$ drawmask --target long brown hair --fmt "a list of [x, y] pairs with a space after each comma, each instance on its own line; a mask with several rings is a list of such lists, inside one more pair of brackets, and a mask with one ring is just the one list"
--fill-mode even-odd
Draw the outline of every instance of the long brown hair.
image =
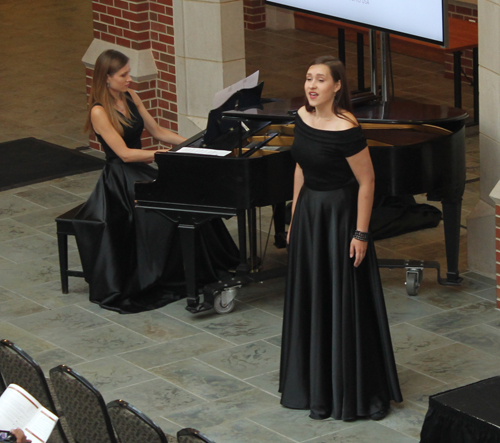
[[[109, 90], [107, 83], [107, 77], [113, 75], [120, 70], [129, 62], [129, 58], [121, 52], [114, 50], [107, 50], [100, 54], [95, 63], [94, 71], [88, 105], [88, 111], [84, 131], [93, 131], [91, 119], [91, 112], [94, 105], [99, 104], [104, 108], [109, 118], [111, 123], [120, 135], [124, 133], [122, 125], [131, 126], [130, 122], [114, 108], [115, 103], [115, 99]], [[128, 111], [129, 116], [130, 112], [127, 101], [127, 96], [122, 92], [120, 92], [120, 97]]]
[[[336, 82], [341, 81], [341, 86], [334, 99], [332, 110], [334, 114], [340, 118], [350, 121], [356, 124], [357, 123], [347, 116], [344, 111], [353, 112], [345, 68], [342, 62], [338, 58], [331, 56], [320, 56], [316, 58], [308, 65], [308, 71], [311, 66], [323, 64], [327, 66], [330, 70], [331, 75], [335, 83]], [[305, 106], [307, 111], [311, 113], [316, 109], [310, 105], [306, 96], [306, 102]]]

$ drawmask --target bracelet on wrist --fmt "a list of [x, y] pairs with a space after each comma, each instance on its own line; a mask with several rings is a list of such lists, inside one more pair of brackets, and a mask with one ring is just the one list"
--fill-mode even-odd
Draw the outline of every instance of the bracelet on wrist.
[[361, 241], [366, 242], [368, 241], [370, 237], [370, 233], [368, 232], [364, 232], [357, 230], [355, 230], [353, 237], [353, 238]]

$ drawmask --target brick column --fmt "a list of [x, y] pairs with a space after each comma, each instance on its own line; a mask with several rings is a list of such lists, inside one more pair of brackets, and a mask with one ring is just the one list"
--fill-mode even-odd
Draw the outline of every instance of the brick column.
[[[161, 126], [174, 131], [178, 130], [176, 83], [173, 14], [172, 0], [93, 0], [94, 40], [83, 59], [87, 69], [87, 87], [89, 93], [93, 70], [93, 66], [98, 55], [106, 49], [116, 49], [130, 56], [133, 82], [131, 86], [138, 94], [151, 114]], [[158, 143], [145, 131], [143, 135], [143, 148], [158, 147]], [[96, 149], [102, 149], [94, 136], [90, 137], [90, 146]]]
[[253, 30], [265, 28], [266, 26], [266, 13], [265, 0], [243, 0], [244, 10], [244, 21], [245, 29]]
[[[465, 21], [471, 21], [478, 22], [478, 11], [474, 4], [468, 7], [452, 4], [448, 4], [448, 17], [458, 18]], [[468, 83], [474, 82], [473, 73], [473, 51], [469, 49], [462, 52], [461, 63], [463, 72], [462, 77], [462, 81]], [[454, 79], [454, 65], [453, 54], [445, 54], [445, 78]]]

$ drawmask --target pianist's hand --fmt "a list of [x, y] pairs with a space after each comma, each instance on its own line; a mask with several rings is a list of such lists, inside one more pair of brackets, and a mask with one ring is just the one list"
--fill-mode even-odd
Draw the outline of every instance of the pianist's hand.
[[350, 245], [350, 258], [355, 258], [354, 262], [354, 266], [357, 267], [360, 265], [364, 258], [366, 254], [367, 248], [368, 243], [363, 241], [358, 240], [353, 238]]

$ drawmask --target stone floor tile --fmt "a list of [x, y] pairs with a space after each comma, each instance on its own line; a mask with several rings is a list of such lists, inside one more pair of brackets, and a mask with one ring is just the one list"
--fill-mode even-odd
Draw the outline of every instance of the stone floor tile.
[[51, 256], [57, 256], [58, 252], [58, 247], [56, 239], [47, 235], [38, 233], [31, 236], [0, 242], [0, 255], [15, 263], [24, 263]]
[[12, 219], [6, 219], [0, 220], [0, 242], [29, 236], [38, 233], [35, 229], [29, 227], [19, 222]]
[[238, 377], [244, 380], [247, 378], [267, 373], [274, 370], [278, 369], [280, 350], [276, 347], [262, 341], [260, 341], [217, 351], [197, 358], [223, 371]]
[[47, 310], [44, 306], [29, 300], [22, 297], [15, 297], [17, 298], [0, 303], [0, 321], [19, 322], [23, 322], [23, 318], [30, 315], [38, 312], [42, 312]]
[[165, 415], [166, 418], [180, 424], [184, 427], [191, 426], [200, 430], [207, 429], [250, 415], [267, 410], [275, 408], [279, 403], [277, 398], [257, 389], [252, 390], [218, 400], [207, 402], [177, 411], [171, 414]]
[[239, 313], [231, 313], [231, 315], [221, 315], [213, 318], [202, 323], [198, 323], [197, 326], [209, 333], [229, 341], [235, 344], [243, 344], [275, 336], [281, 332], [282, 328], [282, 320], [275, 316], [269, 314], [257, 309]]
[[53, 309], [65, 306], [73, 305], [84, 300], [88, 300], [88, 284], [81, 278], [70, 278], [69, 283], [69, 294], [63, 294], [61, 290], [61, 282], [57, 280], [52, 281], [38, 285], [33, 286], [27, 289], [20, 290], [19, 292], [22, 296], [47, 308]]
[[214, 441], [222, 443], [249, 443], [262, 442], [285, 443], [289, 443], [294, 441], [279, 434], [270, 429], [266, 429], [258, 424], [242, 418], [240, 420], [211, 428], [205, 434]]
[[[493, 355], [500, 357], [500, 329], [487, 324], [479, 324], [472, 327], [459, 330], [445, 335], [447, 338]], [[493, 325], [500, 323], [499, 321], [494, 321]]]
[[229, 375], [193, 358], [185, 360], [156, 368], [151, 369], [150, 372], [173, 383], [206, 400], [214, 400], [242, 393], [254, 389], [251, 385], [244, 382], [233, 376]]
[[420, 432], [426, 415], [427, 409], [419, 406], [410, 402], [405, 402], [397, 404], [393, 402], [391, 405], [390, 413], [380, 424], [406, 435], [415, 438], [418, 442], [420, 439]]
[[310, 410], [298, 410], [288, 409], [281, 406], [278, 408], [258, 414], [250, 416], [249, 420], [257, 423], [268, 429], [271, 429], [276, 432], [293, 440], [300, 441], [305, 441], [351, 427], [355, 426], [355, 422], [346, 422], [339, 420], [330, 419], [315, 421], [309, 418]]
[[134, 351], [124, 353], [120, 355], [124, 359], [142, 368], [148, 369], [172, 363], [196, 356], [199, 358], [205, 354], [231, 347], [230, 343], [209, 334], [203, 333], [199, 334], [171, 341], [171, 342], [156, 345]]
[[37, 204], [45, 208], [53, 208], [71, 204], [75, 204], [81, 200], [78, 196], [75, 195], [52, 186], [45, 186], [43, 187], [39, 187], [29, 190], [16, 193], [16, 196], [23, 199]]
[[418, 353], [427, 351], [447, 345], [452, 344], [453, 341], [436, 334], [429, 332], [406, 323], [401, 323], [391, 327], [391, 331], [392, 343], [395, 355], [397, 361], [410, 357]]
[[106, 392], [151, 380], [156, 379], [156, 376], [116, 356], [111, 356], [89, 362], [84, 362], [73, 364], [72, 368], [88, 380], [102, 393]]
[[129, 350], [140, 349], [153, 344], [152, 340], [118, 325], [112, 324], [90, 329], [81, 330], [77, 335], [65, 335], [52, 338], [52, 341], [59, 346], [72, 352], [77, 355], [87, 360], [94, 360], [119, 354]]
[[18, 325], [15, 318], [12, 323], [4, 322], [0, 322], [0, 339], [8, 339], [30, 355], [35, 355], [38, 353], [58, 348], [52, 343], [39, 337], [36, 333], [27, 332], [24, 327], [24, 322]]
[[445, 382], [439, 380], [433, 377], [428, 376], [410, 369], [404, 367], [400, 367], [398, 371], [398, 376], [401, 389], [404, 400], [410, 395], [412, 395], [423, 390], [428, 390], [437, 387], [444, 386]]
[[389, 323], [392, 325], [432, 315], [443, 311], [437, 308], [424, 303], [422, 303], [414, 298], [407, 295], [390, 291], [385, 291], [384, 295]]
[[448, 391], [449, 390], [461, 387], [479, 381], [479, 379], [472, 377], [468, 377], [456, 380], [451, 382], [442, 384], [429, 388], [423, 386], [417, 391], [413, 393], [405, 395], [405, 400], [416, 404], [425, 409], [429, 408], [428, 407], [429, 401], [429, 396]]
[[103, 396], [107, 402], [117, 399], [124, 399], [144, 413], [149, 416], [162, 416], [166, 417], [176, 411], [207, 402], [174, 385], [163, 379], [158, 378], [140, 383], [130, 384], [129, 386], [104, 392]]
[[413, 325], [435, 333], [444, 334], [485, 322], [493, 321], [498, 318], [498, 314], [495, 303], [484, 300], [476, 303], [463, 306], [459, 308], [412, 321], [410, 323]]
[[79, 334], [85, 331], [99, 328], [112, 324], [101, 316], [95, 315], [81, 308], [73, 305], [54, 309], [31, 315], [25, 318], [24, 327], [27, 331], [52, 341], [67, 338], [69, 339], [73, 337], [78, 338]]
[[71, 203], [56, 207], [47, 209], [39, 207], [34, 208], [28, 213], [14, 215], [12, 218], [31, 227], [38, 227], [46, 225], [56, 225], [55, 218], [61, 215], [85, 201], [81, 196], [78, 199]]
[[[160, 312], [186, 323], [195, 326], [204, 322], [209, 319], [215, 318], [219, 316], [213, 309], [195, 314], [190, 313], [186, 309], [187, 303], [185, 299], [183, 299], [156, 310]], [[235, 307], [231, 314], [232, 315], [252, 309], [254, 308], [248, 305], [235, 300]]]
[[308, 443], [350, 443], [367, 442], [374, 443], [415, 443], [419, 441], [418, 439], [405, 435], [402, 433], [385, 426], [380, 422], [376, 423], [371, 421], [361, 421], [356, 423], [356, 425], [325, 436], [309, 440]]
[[15, 292], [26, 290], [34, 286], [53, 281], [59, 280], [60, 276], [59, 270], [59, 266], [52, 263], [46, 258], [30, 261], [28, 267], [24, 264], [19, 265], [15, 264], [8, 260], [2, 258], [3, 261], [0, 267], [0, 280], [2, 287]]
[[30, 354], [34, 360], [38, 363], [44, 372], [44, 373], [48, 378], [50, 369], [51, 369], [62, 364], [71, 367], [85, 361], [84, 359], [74, 354], [67, 350], [58, 347], [56, 348], [41, 352]]
[[500, 358], [462, 344], [456, 343], [447, 346], [415, 355], [400, 363], [406, 367], [433, 378], [449, 383], [463, 378], [472, 377], [479, 379], [493, 376], [498, 374], [498, 368], [500, 364]]
[[155, 311], [149, 311], [131, 315], [124, 315], [114, 316], [112, 321], [141, 334], [157, 342], [165, 342], [201, 333], [199, 329]]
[[41, 206], [18, 197], [18, 196], [12, 194], [8, 194], [0, 200], [0, 220], [17, 216], [22, 216], [31, 213], [45, 208], [41, 207]]
[[280, 318], [282, 318], [283, 314], [284, 304], [284, 292], [280, 292], [282, 293], [271, 294], [258, 299], [253, 300], [248, 303], [249, 305]]

